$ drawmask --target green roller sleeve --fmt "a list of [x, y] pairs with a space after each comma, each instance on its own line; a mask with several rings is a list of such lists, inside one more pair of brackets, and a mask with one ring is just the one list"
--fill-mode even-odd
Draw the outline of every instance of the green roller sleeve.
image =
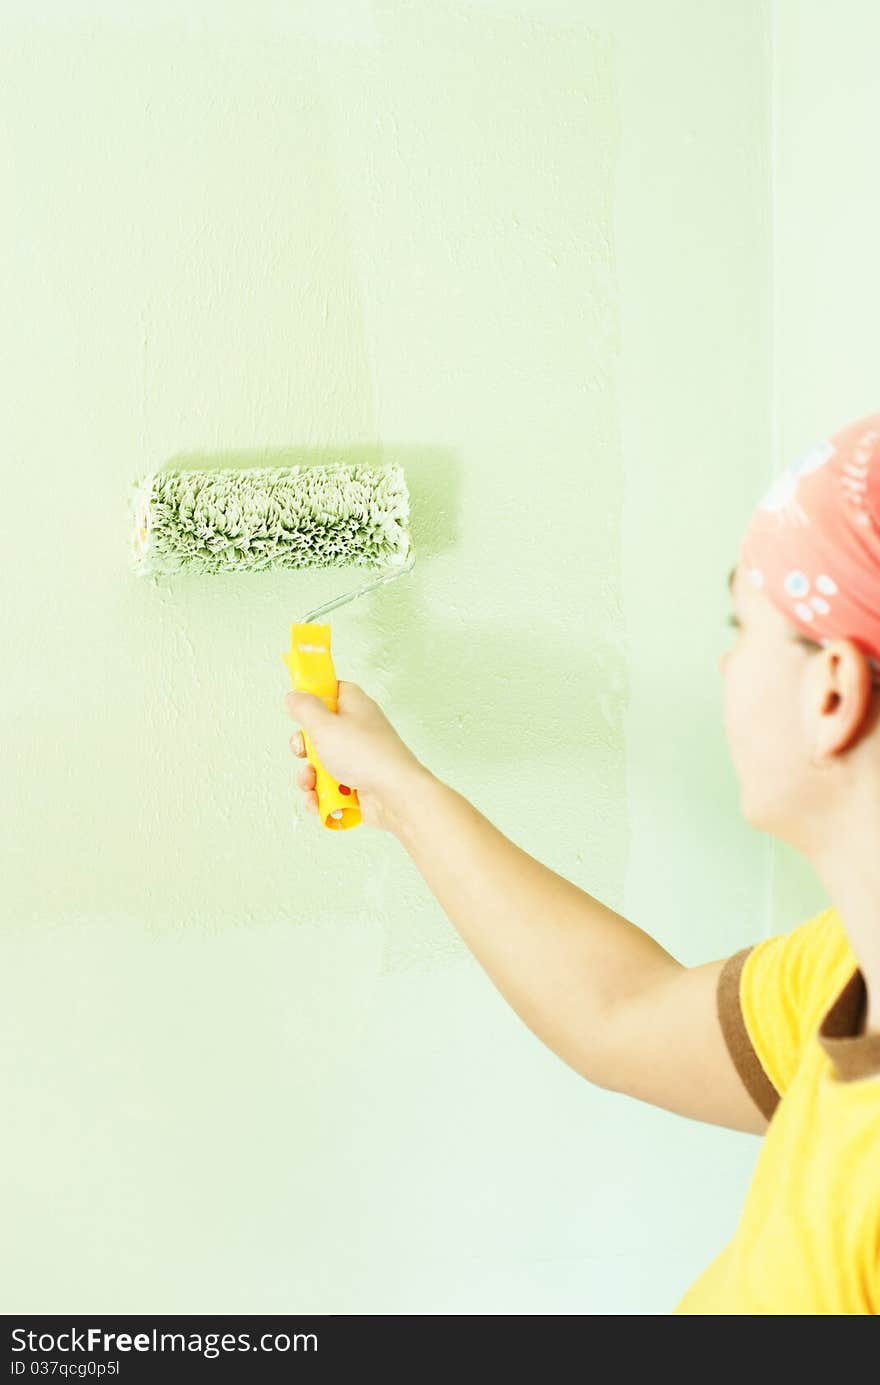
[[409, 498], [403, 468], [392, 464], [375, 465], [342, 464], [283, 468], [156, 471], [139, 478], [132, 491], [133, 534], [132, 545], [135, 570], [142, 574], [217, 574], [225, 572], [353, 566], [374, 567], [402, 562], [408, 550]]

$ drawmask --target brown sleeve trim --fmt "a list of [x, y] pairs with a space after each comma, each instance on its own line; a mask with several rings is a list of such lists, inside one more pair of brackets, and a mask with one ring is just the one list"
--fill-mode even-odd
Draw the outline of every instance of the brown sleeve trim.
[[716, 995], [717, 1011], [724, 1039], [736, 1069], [746, 1089], [768, 1121], [772, 1116], [780, 1099], [779, 1094], [767, 1076], [754, 1049], [743, 1018], [739, 988], [742, 969], [755, 944], [744, 948], [727, 959], [719, 976]]

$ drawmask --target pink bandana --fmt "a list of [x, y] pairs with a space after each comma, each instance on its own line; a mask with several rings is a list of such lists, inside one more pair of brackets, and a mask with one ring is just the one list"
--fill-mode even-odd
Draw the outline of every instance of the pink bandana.
[[740, 545], [739, 558], [745, 574], [803, 634], [823, 645], [835, 638], [850, 639], [860, 647], [875, 671], [880, 672], [880, 411], [851, 424], [817, 445], [780, 475], [754, 511]]

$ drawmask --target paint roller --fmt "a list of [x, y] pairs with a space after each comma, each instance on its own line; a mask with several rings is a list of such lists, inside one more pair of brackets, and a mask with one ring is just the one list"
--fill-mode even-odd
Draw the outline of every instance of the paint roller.
[[[134, 570], [141, 576], [257, 572], [284, 569], [355, 567], [384, 570], [381, 576], [311, 611], [291, 626], [291, 648], [281, 656], [290, 671], [293, 687], [320, 697], [331, 712], [338, 711], [338, 685], [331, 653], [331, 627], [319, 618], [412, 570], [416, 558], [409, 530], [409, 497], [402, 467], [394, 464], [341, 464], [276, 468], [155, 471], [136, 480], [131, 495]], [[338, 783], [321, 765], [310, 737], [302, 730], [307, 757], [316, 770], [316, 790], [320, 820], [328, 829], [343, 830], [357, 826], [362, 819], [356, 788]]]

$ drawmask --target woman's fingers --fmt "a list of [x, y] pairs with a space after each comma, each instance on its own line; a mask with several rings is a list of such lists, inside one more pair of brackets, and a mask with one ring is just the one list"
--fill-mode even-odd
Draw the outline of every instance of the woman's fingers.
[[[297, 784], [305, 792], [305, 805], [308, 811], [314, 814], [318, 814], [318, 806], [317, 795], [315, 791], [316, 773], [314, 766], [307, 763], [299, 772], [297, 776]], [[307, 755], [301, 732], [299, 732], [290, 738], [290, 746], [294, 753], [301, 758]]]

